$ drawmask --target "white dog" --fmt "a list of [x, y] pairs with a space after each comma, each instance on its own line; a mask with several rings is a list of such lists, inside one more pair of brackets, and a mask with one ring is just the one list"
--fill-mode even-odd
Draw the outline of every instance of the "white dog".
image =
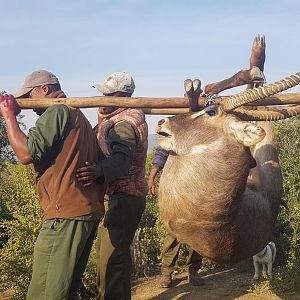
[[267, 246], [262, 250], [260, 252], [253, 256], [253, 260], [255, 271], [255, 273], [253, 279], [257, 280], [259, 277], [259, 264], [262, 264], [263, 269], [262, 271], [263, 277], [269, 276], [269, 278], [272, 278], [272, 264], [274, 263], [276, 254], [276, 247], [274, 242], [269, 242]]

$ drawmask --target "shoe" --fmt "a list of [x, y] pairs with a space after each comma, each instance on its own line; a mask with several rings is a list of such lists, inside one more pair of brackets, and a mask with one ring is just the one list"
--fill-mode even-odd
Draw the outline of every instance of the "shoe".
[[199, 273], [195, 270], [190, 270], [189, 273], [188, 280], [191, 285], [196, 286], [200, 286], [205, 284], [205, 281], [204, 280]]
[[159, 286], [160, 284], [160, 287], [166, 288], [170, 288], [172, 283], [172, 280], [171, 275], [162, 275], [160, 281]]

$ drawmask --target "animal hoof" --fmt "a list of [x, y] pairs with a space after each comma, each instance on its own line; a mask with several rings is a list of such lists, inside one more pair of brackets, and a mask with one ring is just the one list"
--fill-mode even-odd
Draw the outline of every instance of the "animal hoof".
[[253, 66], [250, 71], [251, 78], [253, 82], [258, 83], [266, 83], [266, 79], [264, 74], [257, 66]]
[[186, 93], [189, 94], [187, 93], [192, 93], [194, 92], [193, 87], [193, 81], [190, 79], [186, 79], [184, 82], [184, 88]]

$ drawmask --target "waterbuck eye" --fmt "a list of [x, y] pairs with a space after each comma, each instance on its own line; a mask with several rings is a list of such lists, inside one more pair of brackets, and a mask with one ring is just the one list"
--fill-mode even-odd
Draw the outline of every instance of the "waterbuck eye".
[[214, 110], [210, 110], [206, 112], [209, 116], [212, 116], [216, 115], [216, 111]]

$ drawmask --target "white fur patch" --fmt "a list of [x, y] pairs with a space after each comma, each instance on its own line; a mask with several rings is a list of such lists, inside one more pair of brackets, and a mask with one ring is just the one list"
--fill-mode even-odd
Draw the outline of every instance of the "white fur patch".
[[224, 143], [220, 138], [212, 143], [208, 144], [201, 144], [193, 146], [191, 150], [187, 155], [192, 154], [205, 154], [209, 153], [209, 151], [215, 150], [217, 148], [221, 147]]

